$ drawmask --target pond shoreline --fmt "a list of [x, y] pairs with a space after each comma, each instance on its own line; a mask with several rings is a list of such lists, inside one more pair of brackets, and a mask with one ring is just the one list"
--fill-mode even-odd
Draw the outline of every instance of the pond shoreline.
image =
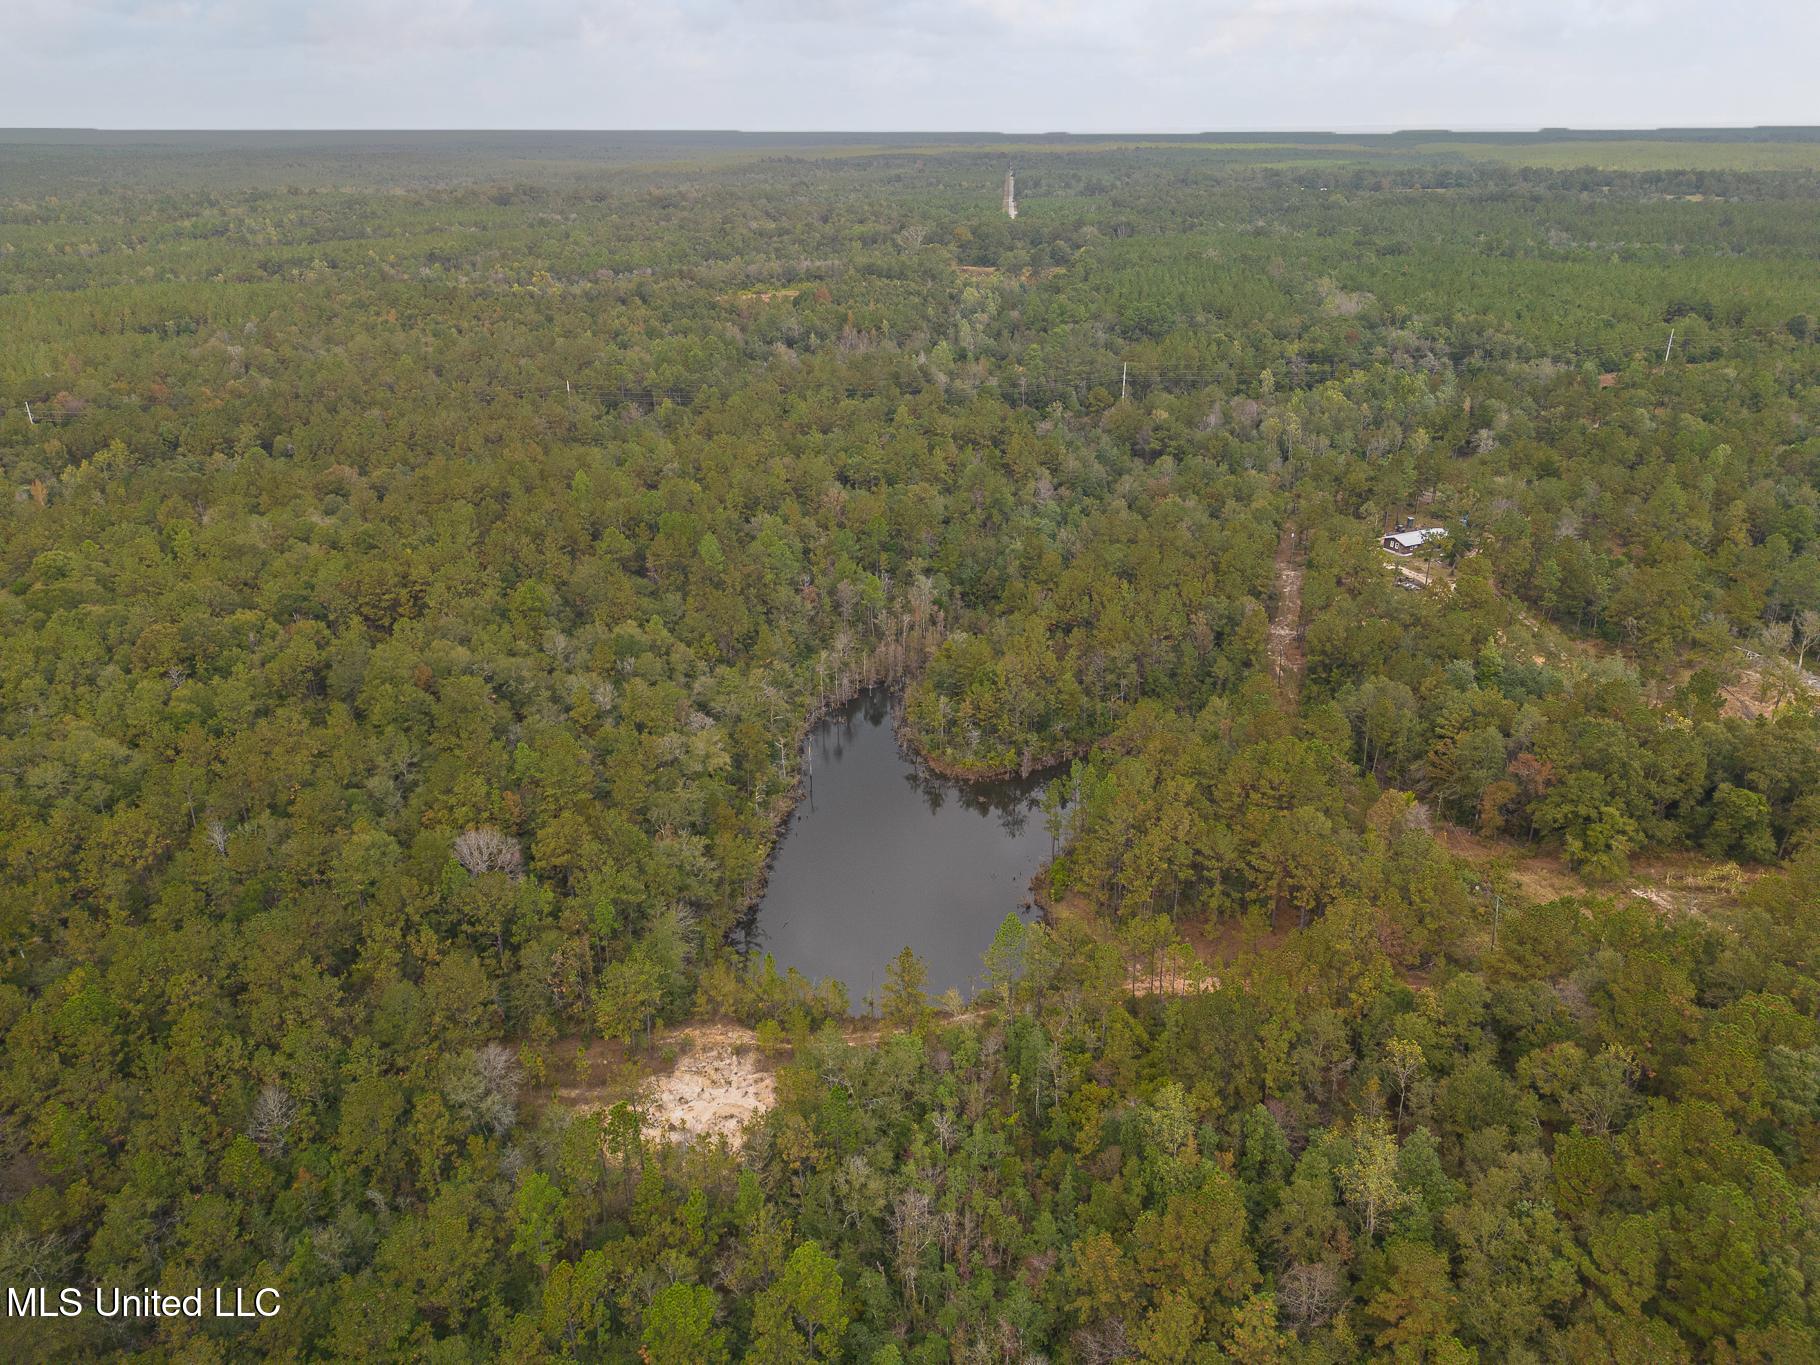
[[1040, 803], [1052, 764], [990, 776], [954, 773], [929, 759], [903, 724], [904, 677], [846, 689], [810, 709], [799, 730], [800, 768], [793, 783], [768, 808], [774, 838], [728, 939], [752, 961], [770, 953], [780, 972], [794, 967], [812, 982], [836, 978], [856, 1002], [878, 989], [886, 965], [907, 942], [926, 963], [933, 993], [952, 987], [971, 990], [981, 954], [1005, 914], [1033, 920], [1041, 915], [1033, 885], [1054, 855]]
[[922, 766], [939, 775], [959, 782], [986, 782], [1025, 779], [1085, 757], [1097, 747], [1100, 741], [1086, 740], [1034, 758], [1026, 752], [1017, 764], [993, 766], [972, 765], [940, 758], [931, 753], [914, 725], [904, 716], [900, 716], [896, 729], [901, 744]]
[[832, 712], [853, 702], [870, 689], [882, 687], [901, 691], [929, 658], [946, 633], [938, 614], [934, 621], [918, 628], [893, 649], [876, 645], [855, 671], [841, 673], [834, 688], [820, 692], [813, 704], [807, 707], [791, 735], [798, 763], [790, 785], [773, 797], [762, 810], [768, 839], [764, 855], [722, 940], [725, 944], [752, 926], [755, 914], [766, 893], [771, 874], [787, 825], [807, 793], [803, 778], [802, 754], [811, 734]]

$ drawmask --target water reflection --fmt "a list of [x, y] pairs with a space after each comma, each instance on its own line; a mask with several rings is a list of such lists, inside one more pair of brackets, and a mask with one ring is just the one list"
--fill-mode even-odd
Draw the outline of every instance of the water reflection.
[[1051, 840], [1040, 807], [1047, 776], [983, 783], [962, 783], [937, 775], [902, 753], [895, 739], [894, 696], [883, 688], [870, 690], [817, 725], [804, 745], [805, 795], [785, 830], [751, 929], [751, 945], [773, 954], [780, 970], [793, 966], [814, 980], [833, 975], [843, 981], [856, 1008], [881, 985], [886, 965], [906, 943], [926, 961], [932, 994], [954, 987], [968, 994], [977, 981], [981, 956], [1006, 913], [1034, 917], [1028, 883], [1051, 853]]

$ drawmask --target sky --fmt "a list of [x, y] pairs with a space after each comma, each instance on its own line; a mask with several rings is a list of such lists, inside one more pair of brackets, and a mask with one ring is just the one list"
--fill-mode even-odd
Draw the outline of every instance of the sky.
[[950, 130], [1119, 132], [1281, 129], [1632, 127], [1820, 123], [1820, 4], [1813, 0], [1086, 0], [298, 0], [0, 0], [6, 51], [0, 87], [0, 126], [136, 128], [735, 128], [751, 130]]

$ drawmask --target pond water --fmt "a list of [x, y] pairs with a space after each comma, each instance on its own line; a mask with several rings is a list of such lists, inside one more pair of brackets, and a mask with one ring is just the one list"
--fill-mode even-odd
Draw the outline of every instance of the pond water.
[[780, 971], [793, 967], [814, 981], [833, 976], [844, 982], [855, 1011], [882, 986], [888, 962], [908, 945], [925, 961], [932, 997], [952, 987], [970, 996], [981, 972], [981, 958], [1007, 913], [1035, 919], [1029, 883], [1053, 851], [1040, 803], [1047, 777], [967, 784], [938, 776], [906, 754], [895, 741], [893, 696], [876, 687], [815, 725], [804, 746], [805, 794], [785, 829], [751, 927], [753, 948], [772, 954]]

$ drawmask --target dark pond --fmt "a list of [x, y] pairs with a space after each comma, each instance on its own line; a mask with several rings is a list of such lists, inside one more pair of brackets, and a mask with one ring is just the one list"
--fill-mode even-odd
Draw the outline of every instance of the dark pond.
[[876, 687], [816, 725], [804, 746], [808, 788], [783, 835], [752, 925], [752, 946], [772, 954], [780, 971], [792, 966], [814, 981], [831, 976], [843, 981], [856, 1011], [882, 984], [887, 964], [907, 944], [926, 962], [931, 996], [953, 987], [970, 996], [995, 931], [1009, 912], [1031, 919], [1037, 912], [1028, 904], [1030, 880], [1052, 853], [1040, 802], [1047, 778], [964, 784], [935, 775], [900, 750], [895, 737], [893, 696]]

